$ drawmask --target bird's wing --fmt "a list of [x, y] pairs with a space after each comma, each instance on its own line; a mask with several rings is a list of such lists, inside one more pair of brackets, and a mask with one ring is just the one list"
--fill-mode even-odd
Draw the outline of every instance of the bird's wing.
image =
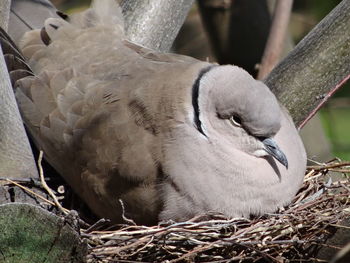
[[[11, 74], [17, 73], [19, 79], [15, 79], [17, 100], [26, 125], [39, 148], [43, 149], [47, 159], [62, 175], [97, 214], [121, 221], [121, 206], [118, 199], [123, 199], [127, 217], [129, 212], [135, 215], [132, 219], [139, 221], [142, 217], [145, 223], [156, 222], [159, 207], [156, 196], [157, 156], [159, 149], [154, 147], [158, 128], [140, 99], [134, 96], [132, 90], [137, 81], [128, 69], [132, 68], [138, 72], [139, 54], [121, 44], [120, 38], [121, 30], [113, 26], [107, 27], [103, 25], [98, 29], [93, 27], [81, 29], [71, 25], [61, 19], [46, 20], [45, 30], [53, 43], [47, 46], [42, 40], [42, 30], [30, 31], [23, 40], [21, 49], [29, 64], [22, 61], [22, 56], [7, 37], [3, 37], [12, 53], [8, 55], [8, 63], [16, 63]], [[151, 73], [150, 68], [140, 75]], [[114, 46], [109, 40], [114, 41], [116, 50], [110, 47]], [[19, 75], [24, 70], [27, 74]], [[134, 203], [131, 208], [128, 203]]]

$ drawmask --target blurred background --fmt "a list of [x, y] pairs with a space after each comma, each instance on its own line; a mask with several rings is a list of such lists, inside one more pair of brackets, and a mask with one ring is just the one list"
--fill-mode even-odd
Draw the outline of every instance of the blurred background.
[[[275, 0], [198, 0], [193, 7], [173, 46], [172, 52], [186, 54], [200, 59], [218, 62], [222, 64], [229, 63], [238, 65], [244, 68], [254, 76], [257, 72], [258, 66], [264, 49], [271, 22], [271, 15]], [[319, 113], [302, 129], [301, 133], [310, 159], [320, 162], [325, 162], [336, 157], [345, 160], [350, 160], [350, 84], [348, 83], [330, 99]], [[289, 30], [285, 45], [285, 55], [325, 16], [342, 0], [294, 0], [293, 9], [290, 21]], [[91, 0], [51, 0], [58, 9], [67, 13], [71, 13], [89, 6]], [[208, 26], [208, 21], [215, 25], [215, 28]]]

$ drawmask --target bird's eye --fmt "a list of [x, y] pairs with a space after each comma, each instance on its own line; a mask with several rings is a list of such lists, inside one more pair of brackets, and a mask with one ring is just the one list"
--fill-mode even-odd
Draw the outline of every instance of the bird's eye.
[[241, 119], [239, 119], [241, 118], [235, 115], [232, 115], [229, 120], [230, 120], [230, 121], [234, 126], [241, 127], [242, 123]]

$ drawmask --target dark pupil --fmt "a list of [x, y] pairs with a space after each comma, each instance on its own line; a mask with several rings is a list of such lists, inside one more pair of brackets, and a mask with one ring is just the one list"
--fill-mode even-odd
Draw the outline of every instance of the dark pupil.
[[241, 120], [240, 117], [236, 116], [233, 116], [233, 119], [236, 123], [241, 124]]

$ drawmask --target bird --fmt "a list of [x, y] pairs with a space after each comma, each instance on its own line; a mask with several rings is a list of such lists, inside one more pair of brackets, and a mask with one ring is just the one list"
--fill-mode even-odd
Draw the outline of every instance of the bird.
[[96, 215], [119, 223], [128, 218], [139, 224], [152, 225], [164, 220], [183, 221], [202, 213], [217, 212], [229, 217], [250, 217], [275, 212], [278, 208], [290, 203], [302, 184], [306, 165], [306, 153], [298, 132], [288, 112], [264, 83], [253, 78], [243, 69], [233, 65], [221, 65], [202, 61], [183, 55], [157, 52], [129, 41], [125, 35], [122, 15], [119, 5], [113, 0], [94, 0], [89, 9], [75, 14], [47, 19], [42, 28], [30, 31], [24, 35], [18, 50], [8, 37], [2, 33], [2, 43], [7, 59], [16, 97], [25, 125], [38, 148], [43, 150], [45, 158], [60, 174]]

